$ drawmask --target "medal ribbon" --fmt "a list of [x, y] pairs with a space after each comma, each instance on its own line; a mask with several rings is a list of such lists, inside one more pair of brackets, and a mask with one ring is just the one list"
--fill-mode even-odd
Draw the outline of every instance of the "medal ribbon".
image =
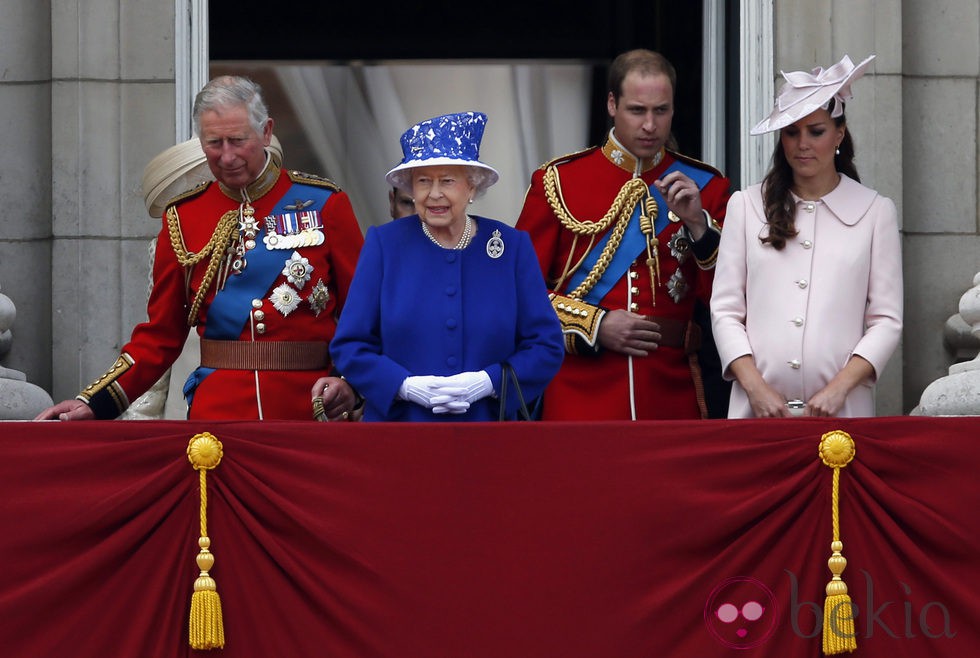
[[[252, 310], [252, 300], [266, 296], [270, 288], [282, 271], [284, 263], [282, 250], [270, 250], [261, 239], [256, 239], [256, 246], [246, 253], [247, 266], [241, 273], [230, 276], [223, 289], [217, 292], [208, 310], [204, 337], [213, 339], [237, 340], [243, 330]], [[278, 216], [287, 212], [285, 206], [297, 198], [312, 199], [311, 207], [321, 209], [332, 193], [329, 189], [294, 183], [272, 209], [271, 215]]]

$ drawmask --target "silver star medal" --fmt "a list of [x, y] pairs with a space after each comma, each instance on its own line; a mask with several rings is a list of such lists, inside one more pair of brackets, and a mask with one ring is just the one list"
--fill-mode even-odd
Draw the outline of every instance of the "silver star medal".
[[486, 252], [489, 257], [493, 259], [496, 259], [501, 257], [505, 249], [505, 245], [501, 237], [501, 234], [499, 230], [495, 229], [492, 234], [486, 245]]
[[302, 289], [311, 278], [312, 273], [314, 269], [310, 264], [308, 259], [304, 257], [297, 251], [293, 251], [292, 255], [286, 262], [281, 274], [287, 277], [288, 281], [299, 289]]
[[291, 287], [284, 282], [275, 288], [269, 298], [275, 309], [279, 311], [284, 317], [287, 316], [299, 306], [301, 299], [298, 293]]
[[320, 313], [324, 311], [330, 298], [329, 290], [321, 278], [313, 287], [307, 300], [313, 310], [314, 315], [318, 317]]
[[690, 253], [691, 245], [689, 240], [683, 235], [683, 231], [676, 231], [671, 237], [668, 242], [668, 246], [672, 255], [679, 263], [683, 264]]
[[686, 295], [689, 290], [689, 285], [680, 269], [677, 269], [671, 277], [667, 284], [667, 289], [669, 294], [675, 303], [678, 303]]

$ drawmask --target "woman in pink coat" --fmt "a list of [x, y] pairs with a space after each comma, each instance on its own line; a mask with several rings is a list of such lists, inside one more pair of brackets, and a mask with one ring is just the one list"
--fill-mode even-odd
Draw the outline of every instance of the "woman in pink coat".
[[850, 84], [863, 74], [873, 55], [855, 67], [847, 55], [830, 69], [787, 73], [773, 113], [754, 128], [751, 134], [780, 130], [770, 169], [763, 182], [733, 195], [729, 201], [716, 269], [711, 300], [712, 325], [725, 377], [734, 380], [728, 417], [874, 416], [873, 385], [898, 344], [902, 328], [903, 294], [900, 239], [894, 202], [861, 184], [853, 162], [854, 146], [844, 118], [844, 101], [851, 99]]

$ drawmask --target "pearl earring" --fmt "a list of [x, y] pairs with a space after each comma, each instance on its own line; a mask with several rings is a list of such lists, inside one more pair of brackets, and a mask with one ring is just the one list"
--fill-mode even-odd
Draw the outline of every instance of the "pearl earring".
[[838, 155], [840, 155], [840, 150], [838, 146], [835, 150], [835, 154]]

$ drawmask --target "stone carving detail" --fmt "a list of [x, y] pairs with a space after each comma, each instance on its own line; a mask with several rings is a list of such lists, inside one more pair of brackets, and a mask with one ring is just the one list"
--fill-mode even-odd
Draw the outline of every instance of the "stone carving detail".
[[[0, 420], [30, 420], [53, 403], [49, 394], [39, 387], [28, 382], [25, 373], [0, 366]], [[12, 300], [0, 292], [0, 359], [6, 356], [12, 348], [13, 336], [12, 328], [16, 317], [16, 309]]]
[[950, 318], [947, 322], [944, 332], [947, 344], [951, 346], [957, 356], [976, 354], [973, 359], [956, 363], [949, 368], [948, 375], [933, 382], [924, 390], [918, 406], [912, 410], [911, 415], [934, 416], [971, 416], [980, 415], [980, 355], [976, 352], [980, 343], [980, 272], [973, 278], [973, 287], [963, 294], [959, 302], [959, 314]]

